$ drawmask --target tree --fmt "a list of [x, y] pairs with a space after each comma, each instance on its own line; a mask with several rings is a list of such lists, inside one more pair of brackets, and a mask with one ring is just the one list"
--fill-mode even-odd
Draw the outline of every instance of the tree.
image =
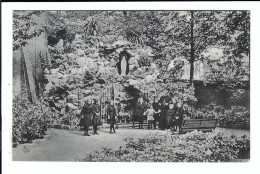
[[195, 12], [191, 11], [191, 15], [190, 26], [190, 45], [191, 49], [190, 53], [191, 51], [190, 56], [190, 84], [192, 84], [193, 77], [194, 71], [194, 58], [195, 60], [194, 55], [194, 42], [193, 33], [194, 27], [193, 29], [194, 25], [194, 13]]
[[[38, 26], [37, 21], [33, 20], [35, 15], [39, 17], [42, 12], [43, 11], [14, 11], [13, 14], [13, 49], [14, 51], [26, 45], [28, 40], [34, 37], [39, 36], [43, 31], [44, 33], [44, 28], [47, 26]], [[32, 26], [34, 26], [36, 29], [32, 31], [29, 31]]]
[[212, 60], [209, 58], [205, 59], [210, 67], [210, 72], [208, 72], [208, 80], [212, 82], [220, 81], [224, 82], [224, 86], [231, 87], [237, 85], [244, 81], [249, 81], [249, 67], [250, 45], [250, 16], [249, 11], [225, 11], [224, 13], [220, 13], [218, 17], [222, 19], [222, 26], [217, 30], [221, 30], [225, 35], [223, 36], [222, 41], [218, 43], [222, 48], [223, 52], [223, 56], [217, 60]]
[[32, 102], [36, 102], [37, 99], [36, 90], [37, 83], [35, 82], [36, 80], [36, 58], [37, 56], [35, 54], [35, 68], [34, 75], [30, 65], [31, 67], [31, 63], [28, 56], [24, 56], [23, 48], [27, 43], [28, 45], [28, 40], [36, 37], [41, 35], [41, 33], [45, 31], [46, 26], [42, 26], [38, 25], [37, 21], [37, 17], [38, 17], [44, 12], [40, 11], [14, 11], [13, 14], [13, 51], [19, 50], [21, 55], [20, 60], [21, 60], [20, 64], [18, 64], [19, 67], [20, 65], [22, 70], [21, 77], [25, 78], [25, 83], [29, 90], [28, 94], [29, 98]]

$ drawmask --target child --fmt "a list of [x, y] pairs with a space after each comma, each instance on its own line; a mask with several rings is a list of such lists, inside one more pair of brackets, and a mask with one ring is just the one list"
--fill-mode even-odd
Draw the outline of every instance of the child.
[[148, 129], [152, 128], [153, 123], [154, 119], [154, 115], [156, 112], [153, 108], [152, 104], [150, 104], [149, 107], [144, 114], [145, 115], [147, 116], [148, 128]]

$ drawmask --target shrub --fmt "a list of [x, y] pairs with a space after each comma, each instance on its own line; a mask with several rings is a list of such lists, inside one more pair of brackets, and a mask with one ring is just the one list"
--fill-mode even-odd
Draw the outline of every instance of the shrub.
[[250, 111], [246, 107], [240, 106], [233, 106], [229, 109], [225, 109], [224, 106], [216, 105], [212, 104], [210, 105], [209, 105], [199, 109], [195, 109], [192, 113], [192, 114], [191, 118], [195, 119], [210, 118], [215, 118], [219, 119], [218, 125], [219, 127], [228, 128], [242, 129], [249, 130], [250, 128]]
[[234, 106], [229, 110], [225, 110], [223, 114], [219, 114], [219, 116], [217, 117], [219, 120], [219, 126], [222, 127], [230, 128], [245, 129], [249, 130], [250, 128], [250, 111], [244, 107], [240, 106]]
[[149, 58], [146, 57], [142, 57], [139, 61], [138, 59], [138, 63], [139, 67], [150, 67], [151, 65], [151, 60], [150, 62]]
[[242, 137], [237, 137], [233, 135], [227, 135], [221, 132], [205, 133], [194, 131], [183, 135], [161, 135], [155, 134], [153, 135], [149, 135], [145, 138], [141, 138], [134, 141], [133, 138], [127, 138], [125, 146], [120, 146], [118, 150], [113, 150], [108, 148], [104, 148], [100, 151], [95, 152], [87, 155], [82, 161], [94, 161], [133, 162], [178, 162], [182, 161], [191, 162], [202, 162], [231, 161], [237, 159], [248, 159], [250, 151], [250, 142], [249, 137], [244, 136]]
[[35, 139], [40, 138], [44, 135], [47, 129], [48, 125], [48, 118], [50, 114], [48, 113], [50, 112], [44, 104], [39, 102], [33, 104], [25, 97], [16, 96], [13, 100], [13, 121], [12, 128], [13, 142], [13, 146], [15, 146], [20, 143], [23, 143], [30, 142]]

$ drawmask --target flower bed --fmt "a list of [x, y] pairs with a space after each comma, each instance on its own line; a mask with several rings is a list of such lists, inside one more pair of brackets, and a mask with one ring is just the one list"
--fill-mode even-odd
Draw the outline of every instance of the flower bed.
[[133, 140], [133, 138], [127, 138], [125, 146], [120, 146], [118, 150], [113, 150], [108, 148], [104, 148], [100, 151], [95, 152], [87, 155], [82, 161], [91, 161], [96, 162], [100, 161], [117, 162], [184, 162], [204, 162], [231, 161], [237, 159], [249, 159], [250, 155], [250, 142], [249, 137], [244, 136], [240, 137], [237, 137], [233, 135], [229, 135], [219, 132], [208, 133], [204, 133], [196, 131], [182, 135], [158, 135], [160, 134], [149, 135], [145, 138], [141, 138], [137, 140]]

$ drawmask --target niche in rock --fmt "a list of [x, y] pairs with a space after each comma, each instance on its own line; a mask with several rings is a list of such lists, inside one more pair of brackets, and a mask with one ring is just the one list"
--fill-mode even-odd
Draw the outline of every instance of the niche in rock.
[[52, 47], [56, 45], [59, 41], [60, 39], [52, 36], [48, 36], [48, 45], [52, 46]]
[[53, 46], [55, 46], [60, 40], [61, 39], [65, 40], [66, 36], [66, 28], [62, 28], [64, 29], [58, 30], [58, 31], [53, 34], [55, 35], [49, 35], [48, 38], [48, 45]]
[[69, 32], [67, 28], [66, 27], [53, 33], [49, 35], [47, 39], [48, 41], [48, 45], [53, 46], [54, 46], [61, 40], [59, 39], [63, 39], [64, 40], [64, 44], [68, 43], [66, 42], [73, 43], [71, 42], [75, 39], [75, 35], [77, 34]]
[[130, 54], [125, 51], [122, 51], [119, 55], [119, 62], [117, 64], [118, 74], [123, 76], [128, 75], [129, 71], [129, 62], [128, 62], [130, 58]]

